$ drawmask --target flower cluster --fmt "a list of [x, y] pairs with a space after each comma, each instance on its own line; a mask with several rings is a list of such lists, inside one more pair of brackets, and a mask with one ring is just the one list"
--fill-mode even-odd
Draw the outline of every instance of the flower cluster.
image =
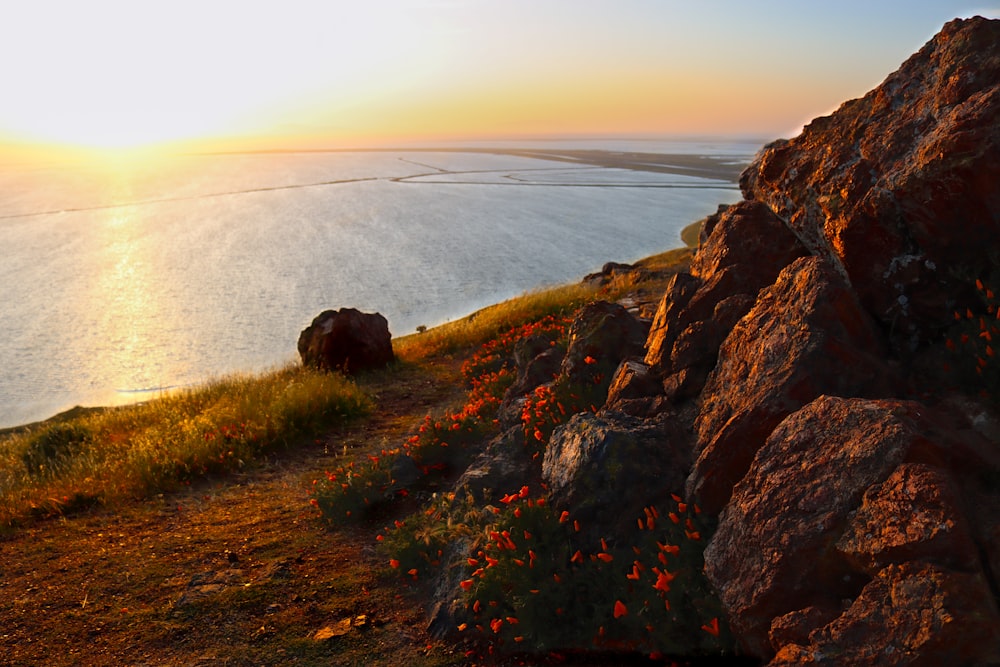
[[487, 441], [498, 429], [496, 415], [504, 395], [515, 379], [513, 350], [524, 337], [535, 336], [553, 346], [564, 342], [568, 319], [550, 316], [537, 322], [518, 327], [485, 344], [463, 365], [462, 374], [469, 388], [466, 402], [460, 410], [435, 417], [427, 415], [414, 435], [407, 439], [401, 447], [382, 451], [379, 456], [369, 456], [369, 462], [352, 462], [327, 473], [326, 479], [314, 480], [311, 502], [330, 521], [358, 520], [379, 503], [408, 494], [409, 490], [399, 485], [392, 475], [394, 463], [401, 457], [408, 457], [423, 476], [417, 483], [427, 486], [435, 479], [453, 472], [468, 464], [474, 452], [474, 447]]
[[331, 471], [327, 471], [324, 479], [313, 479], [310, 504], [318, 509], [326, 520], [333, 522], [362, 520], [367, 515], [368, 511], [393, 498], [406, 496], [408, 491], [398, 485], [392, 476], [392, 464], [400, 454], [400, 449], [384, 449], [377, 455], [368, 455], [367, 460], [363, 462], [352, 461]]
[[967, 308], [963, 311], [954, 311], [954, 334], [945, 340], [945, 345], [953, 354], [954, 366], [946, 369], [953, 372], [964, 386], [975, 389], [985, 398], [996, 401], [1000, 399], [1000, 369], [994, 345], [998, 342], [994, 338], [1000, 338], [1000, 305], [994, 291], [980, 280], [976, 280], [977, 293], [981, 302], [979, 309]]
[[537, 456], [541, 454], [548, 442], [555, 427], [565, 422], [574, 414], [586, 411], [597, 412], [598, 406], [603, 405], [607, 397], [611, 374], [604, 365], [592, 356], [585, 356], [583, 371], [571, 377], [561, 376], [553, 383], [539, 386], [526, 399], [522, 409], [521, 420], [524, 431], [526, 445], [534, 448]]
[[433, 470], [444, 471], [458, 467], [467, 462], [469, 446], [483, 442], [496, 428], [496, 414], [505, 390], [513, 381], [513, 373], [504, 367], [494, 372], [487, 372], [473, 380], [466, 404], [458, 412], [446, 414], [436, 419], [427, 414], [417, 433], [405, 441], [404, 450], [427, 475]]
[[674, 505], [665, 515], [651, 505], [637, 521], [639, 528], [634, 545], [614, 545], [603, 539], [593, 545], [582, 544], [581, 525], [567, 513], [552, 511], [544, 496], [534, 496], [527, 487], [501, 498], [506, 506], [481, 530], [481, 536], [468, 558], [469, 576], [460, 583], [467, 596], [469, 619], [457, 628], [488, 646], [538, 651], [591, 647], [662, 654], [676, 653], [697, 644], [703, 651], [719, 653], [732, 648], [732, 641], [722, 617], [721, 608], [702, 573], [705, 525], [697, 509], [673, 495]]
[[496, 372], [504, 368], [511, 370], [513, 366], [514, 351], [519, 342], [533, 336], [539, 336], [553, 346], [565, 341], [566, 330], [571, 320], [567, 317], [550, 315], [540, 320], [511, 329], [485, 344], [468, 360], [463, 364], [462, 373], [467, 382], [472, 382], [477, 378]]

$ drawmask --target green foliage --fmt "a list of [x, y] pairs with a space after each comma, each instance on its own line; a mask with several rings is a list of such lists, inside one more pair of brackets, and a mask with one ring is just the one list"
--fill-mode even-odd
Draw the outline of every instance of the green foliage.
[[[586, 544], [582, 527], [565, 512], [552, 511], [543, 492], [525, 486], [490, 503], [435, 495], [422, 509], [388, 527], [378, 536], [380, 551], [392, 571], [406, 582], [426, 580], [446, 566], [466, 568], [461, 587], [466, 595], [467, 619], [456, 628], [489, 650], [542, 652], [570, 648], [598, 648], [665, 654], [698, 652], [716, 655], [734, 650], [718, 601], [703, 574], [703, 548], [712, 527], [677, 495], [666, 513], [648, 506], [630, 544]], [[461, 411], [435, 419], [428, 416], [418, 431], [402, 448], [402, 454], [418, 463], [425, 477], [466, 461], [461, 451], [487, 436], [501, 396], [512, 380], [514, 351], [529, 337], [533, 346], [566, 346], [567, 318], [550, 317], [536, 323], [517, 327], [484, 344], [464, 365], [463, 374], [470, 387], [469, 402]], [[571, 380], [564, 376], [527, 396], [521, 418], [527, 442], [540, 457], [554, 428], [578, 411], [594, 410], [605, 401], [614, 364], [587, 356], [577, 361]], [[389, 481], [382, 491], [395, 489]]]
[[654, 507], [647, 507], [631, 544], [584, 544], [580, 524], [567, 513], [553, 510], [543, 495], [536, 495], [526, 486], [499, 499], [498, 505], [476, 506], [471, 497], [457, 502], [451, 495], [433, 499], [424, 509], [386, 528], [378, 537], [380, 551], [392, 571], [407, 582], [423, 580], [442, 568], [450, 547], [467, 550], [462, 562], [467, 577], [462, 581], [467, 617], [456, 629], [488, 650], [541, 652], [593, 648], [666, 655], [731, 653], [735, 648], [719, 602], [703, 574], [703, 551], [710, 528], [697, 511], [674, 495], [675, 503], [664, 515]]
[[536, 651], [594, 647], [665, 654], [689, 653], [694, 645], [699, 652], [716, 654], [732, 650], [732, 641], [721, 615], [721, 607], [702, 573], [705, 526], [698, 515], [680, 500], [662, 521], [656, 508], [647, 508], [634, 544], [614, 545], [602, 540], [590, 550], [579, 542], [580, 526], [564, 511], [557, 516], [543, 497], [531, 498], [525, 489], [505, 497], [507, 508], [485, 529], [470, 563], [471, 575], [464, 583], [472, 625], [465, 627], [487, 644]]
[[373, 510], [396, 497], [405, 497], [409, 491], [397, 484], [392, 475], [393, 464], [400, 458], [401, 450], [397, 448], [389, 450], [383, 449], [379, 455], [368, 455], [366, 462], [360, 463], [353, 461], [328, 472], [323, 480], [314, 480], [310, 503], [320, 511], [325, 520], [333, 524], [357, 522], [366, 519]]
[[521, 421], [524, 429], [526, 445], [534, 448], [537, 454], [543, 454], [554, 429], [575, 414], [586, 411], [595, 412], [606, 400], [615, 365], [606, 360], [602, 362], [587, 355], [582, 369], [571, 377], [561, 376], [553, 383], [539, 386], [527, 398], [522, 409]]
[[[566, 318], [549, 316], [537, 322], [520, 325], [487, 342], [463, 364], [462, 373], [469, 390], [465, 404], [460, 410], [436, 416], [427, 415], [415, 434], [399, 448], [382, 451], [378, 457], [369, 456], [368, 462], [352, 462], [327, 473], [326, 478], [314, 481], [311, 501], [327, 521], [336, 523], [363, 519], [374, 508], [387, 501], [405, 497], [412, 491], [426, 491], [436, 481], [466, 467], [480, 446], [498, 432], [496, 415], [505, 392], [514, 381], [513, 351], [518, 342], [528, 336], [536, 336], [552, 345], [565, 344]], [[409, 466], [420, 475], [408, 488], [393, 477], [393, 468], [405, 469]]]

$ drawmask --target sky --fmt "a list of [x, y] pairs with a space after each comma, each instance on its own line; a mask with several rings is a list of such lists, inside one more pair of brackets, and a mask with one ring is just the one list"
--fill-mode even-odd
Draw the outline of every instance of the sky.
[[795, 135], [804, 123], [875, 87], [952, 18], [976, 15], [1000, 17], [999, 0], [840, 0], [836, 3], [801, 0], [374, 0], [350, 2], [342, 0], [145, 0], [37, 0], [6, 4], [0, 34], [0, 145], [56, 144], [119, 150], [161, 144], [215, 149], [347, 148], [451, 141], [556, 137], [620, 137], [735, 136], [766, 139]]

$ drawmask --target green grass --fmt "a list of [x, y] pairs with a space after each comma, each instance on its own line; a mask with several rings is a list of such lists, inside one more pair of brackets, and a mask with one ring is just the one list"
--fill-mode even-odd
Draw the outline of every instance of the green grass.
[[683, 229], [680, 235], [682, 240], [688, 248], [697, 249], [699, 245], [700, 234], [705, 220], [703, 219], [689, 225]]
[[106, 504], [170, 489], [210, 474], [222, 474], [245, 467], [265, 453], [287, 446], [318, 430], [365, 414], [370, 408], [370, 401], [357, 385], [343, 376], [290, 367], [264, 374], [231, 376], [134, 406], [83, 411], [19, 431], [0, 442], [0, 525], [9, 525], [26, 516], [65, 513], [97, 504]]

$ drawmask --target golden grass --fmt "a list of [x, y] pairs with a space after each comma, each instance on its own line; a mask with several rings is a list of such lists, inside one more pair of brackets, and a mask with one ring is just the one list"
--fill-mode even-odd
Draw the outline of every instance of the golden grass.
[[60, 513], [95, 504], [107, 504], [168, 489], [205, 475], [239, 470], [267, 451], [294, 444], [296, 438], [366, 413], [371, 403], [355, 383], [338, 374], [327, 374], [293, 366], [265, 374], [230, 376], [137, 405], [93, 411], [38, 425], [8, 437], [0, 445], [0, 525], [7, 525], [26, 515]]
[[396, 339], [393, 343], [395, 353], [403, 360], [412, 361], [431, 356], [452, 353], [477, 346], [512, 328], [543, 318], [548, 315], [566, 313], [597, 297], [599, 289], [580, 283], [534, 291], [475, 312], [459, 320], [447, 323], [421, 333], [412, 334]]

